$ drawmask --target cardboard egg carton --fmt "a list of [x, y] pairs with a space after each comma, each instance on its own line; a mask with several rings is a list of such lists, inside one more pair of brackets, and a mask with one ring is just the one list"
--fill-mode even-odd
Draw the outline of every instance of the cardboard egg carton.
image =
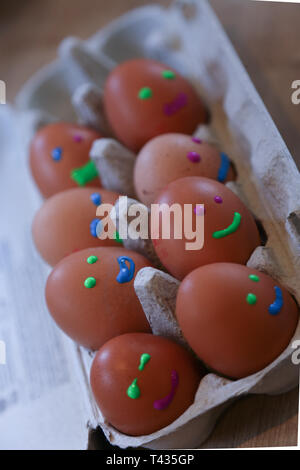
[[[40, 124], [56, 119], [76, 119], [100, 131], [106, 138], [95, 143], [90, 155], [97, 165], [104, 187], [131, 196], [130, 204], [135, 197], [132, 177], [135, 155], [116, 141], [103, 113], [102, 94], [103, 84], [108, 73], [117, 63], [138, 56], [150, 57], [162, 61], [175, 68], [192, 82], [206, 102], [211, 112], [212, 119], [209, 126], [202, 126], [196, 131], [197, 135], [217, 145], [230, 156], [237, 170], [237, 180], [227, 184], [246, 204], [262, 224], [267, 235], [267, 244], [256, 249], [248, 261], [248, 266], [264, 271], [283, 284], [300, 303], [300, 175], [287, 148], [228, 39], [206, 0], [192, 1], [177, 1], [167, 10], [154, 6], [137, 9], [120, 18], [85, 42], [70, 38], [63, 42], [59, 50], [60, 59], [39, 72], [23, 89], [17, 99], [19, 108], [25, 110], [25, 119], [31, 119], [32, 133]], [[299, 369], [291, 360], [294, 341], [300, 340], [300, 324], [297, 330], [288, 348], [271, 364], [257, 373], [240, 380], [232, 381], [210, 373], [202, 379], [193, 404], [172, 424], [161, 430], [148, 436], [132, 437], [123, 435], [107, 423], [94, 401], [88, 383], [89, 370], [94, 355], [76, 346], [76, 353], [82, 377], [82, 400], [85, 404], [90, 428], [101, 426], [109, 442], [122, 448], [143, 446], [151, 449], [192, 448], [199, 446], [209, 435], [222, 411], [239, 397], [248, 394], [277, 394], [286, 392], [298, 384]], [[175, 302], [179, 281], [161, 270], [150, 243], [128, 239], [125, 246], [143, 253], [152, 260], [156, 268], [144, 268], [136, 276], [135, 289], [154, 333], [170, 337], [187, 347], [174, 316]]]

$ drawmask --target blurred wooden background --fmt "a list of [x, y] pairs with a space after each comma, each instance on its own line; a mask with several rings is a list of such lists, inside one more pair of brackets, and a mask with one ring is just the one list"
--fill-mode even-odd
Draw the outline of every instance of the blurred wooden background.
[[[300, 105], [293, 105], [291, 101], [291, 83], [300, 77], [299, 63], [300, 59], [300, 4], [263, 3], [246, 0], [211, 0], [212, 5], [224, 26], [247, 70], [279, 129], [299, 167], [300, 161], [299, 135], [300, 131]], [[122, 0], [29, 0], [25, 1], [12, 0], [1, 3], [0, 29], [0, 78], [6, 82], [8, 99], [12, 100], [23, 83], [39, 68], [55, 58], [57, 46], [64, 37], [70, 35], [86, 38], [113, 19], [132, 8], [152, 3], [158, 3], [167, 6], [172, 1]], [[246, 397], [235, 404], [221, 417], [215, 430], [202, 448], [289, 446], [297, 444], [298, 404], [299, 398], [298, 389], [278, 397], [256, 396]]]

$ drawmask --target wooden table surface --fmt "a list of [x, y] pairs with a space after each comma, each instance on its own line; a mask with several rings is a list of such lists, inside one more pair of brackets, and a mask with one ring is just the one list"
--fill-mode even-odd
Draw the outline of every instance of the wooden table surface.
[[[260, 3], [247, 0], [210, 0], [280, 131], [299, 167], [300, 161], [299, 135], [300, 131], [300, 106], [293, 105], [291, 101], [291, 82], [300, 78], [299, 63], [300, 25], [300, 4]], [[0, 30], [0, 78], [6, 82], [8, 99], [12, 100], [23, 83], [39, 68], [55, 58], [57, 46], [64, 37], [70, 35], [86, 38], [113, 19], [132, 8], [151, 3], [159, 3], [167, 6], [171, 1], [123, 0], [28, 0], [24, 2], [17, 0], [1, 3]], [[203, 444], [202, 448], [289, 446], [296, 445], [297, 439], [299, 394], [297, 389], [280, 396], [250, 396], [242, 399], [229, 408], [221, 418], [209, 439]]]

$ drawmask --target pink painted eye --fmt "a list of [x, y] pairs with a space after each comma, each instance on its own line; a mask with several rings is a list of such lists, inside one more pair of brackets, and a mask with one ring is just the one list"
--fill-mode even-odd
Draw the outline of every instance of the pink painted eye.
[[188, 152], [187, 157], [192, 163], [198, 163], [201, 159], [200, 155], [196, 152], [190, 151], [192, 152]]
[[74, 141], [78, 143], [82, 142], [83, 138], [83, 137], [79, 135], [75, 135], [73, 138]]
[[194, 213], [199, 216], [204, 215], [205, 215], [206, 211], [206, 210], [203, 204], [197, 204], [195, 208], [194, 209]]
[[202, 140], [196, 137], [193, 137], [192, 140], [195, 144], [196, 143], [201, 144], [202, 142]]
[[223, 201], [222, 197], [218, 196], [215, 196], [214, 200], [217, 204], [221, 204]]

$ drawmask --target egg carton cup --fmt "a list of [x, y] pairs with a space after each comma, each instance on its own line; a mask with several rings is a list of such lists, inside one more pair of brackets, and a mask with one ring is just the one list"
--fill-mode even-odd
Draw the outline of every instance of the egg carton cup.
[[[244, 202], [262, 224], [267, 235], [266, 245], [256, 248], [248, 262], [248, 266], [266, 272], [285, 286], [300, 304], [300, 176], [292, 157], [207, 0], [184, 1], [178, 0], [168, 9], [152, 6], [136, 9], [118, 19], [86, 41], [68, 37], [60, 47], [58, 60], [38, 72], [23, 88], [17, 98], [17, 106], [26, 121], [27, 137], [44, 123], [54, 120], [75, 120], [99, 130], [106, 138], [95, 143], [90, 156], [96, 163], [104, 187], [130, 196], [128, 204], [136, 204], [132, 176], [135, 155], [116, 141], [104, 115], [102, 97], [103, 84], [110, 70], [120, 62], [140, 56], [159, 60], [173, 67], [190, 80], [204, 99], [211, 112], [210, 126], [202, 126], [196, 131], [196, 135], [218, 146], [229, 155], [237, 170], [237, 180], [227, 184]], [[238, 398], [250, 394], [281, 394], [295, 387], [299, 380], [299, 368], [292, 363], [293, 343], [300, 340], [299, 324], [290, 344], [278, 358], [261, 371], [240, 380], [232, 381], [209, 372], [201, 381], [193, 404], [173, 423], [157, 432], [147, 436], [131, 437], [120, 433], [107, 423], [94, 401], [88, 382], [89, 373], [94, 354], [76, 346], [76, 353], [82, 378], [82, 399], [85, 404], [90, 428], [101, 427], [110, 443], [122, 447], [145, 447], [153, 449], [196, 448], [208, 437], [221, 413]], [[161, 334], [187, 346], [174, 316], [175, 302], [179, 281], [161, 270], [150, 242], [129, 239], [124, 241], [125, 246], [144, 254], [152, 260], [155, 268], [145, 268], [138, 272], [135, 281], [135, 288], [154, 334]]]

